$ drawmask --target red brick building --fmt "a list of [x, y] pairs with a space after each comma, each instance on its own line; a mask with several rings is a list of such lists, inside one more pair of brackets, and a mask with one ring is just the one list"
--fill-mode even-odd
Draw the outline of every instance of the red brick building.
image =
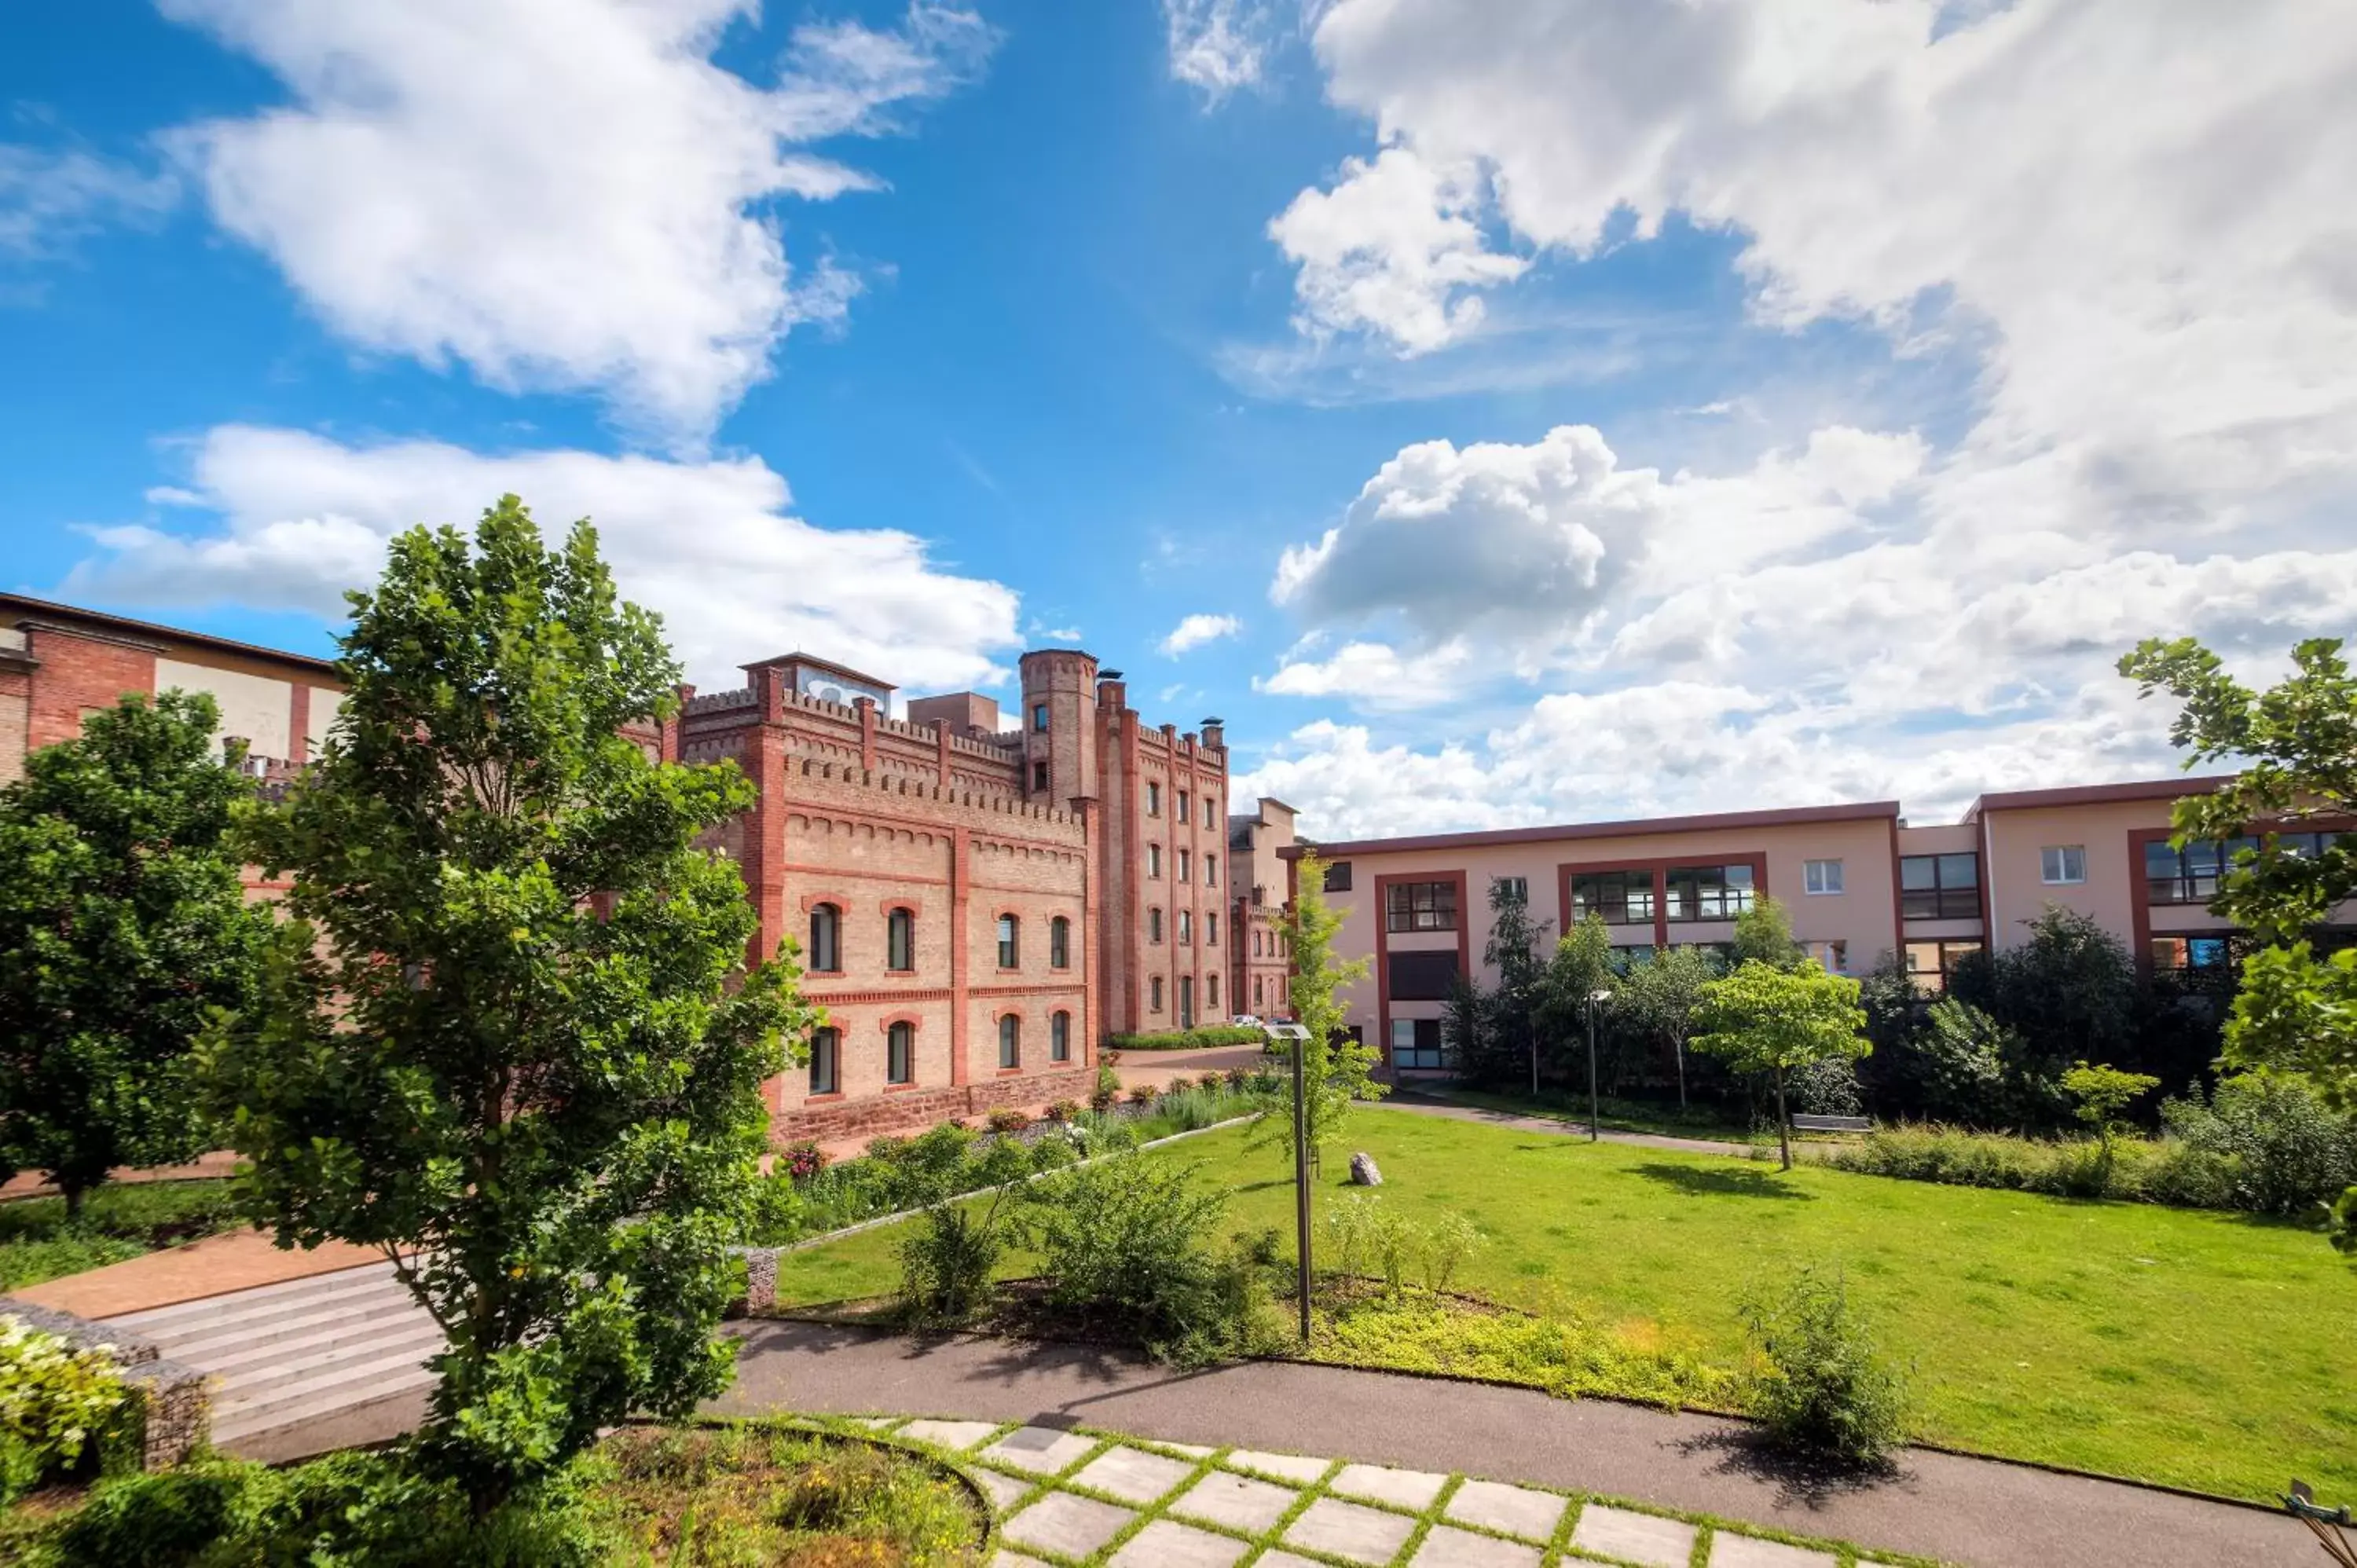
[[[1216, 720], [1189, 734], [1143, 725], [1117, 674], [1075, 649], [1025, 654], [1017, 724], [1001, 730], [997, 701], [974, 692], [913, 700], [895, 721], [889, 682], [804, 653], [748, 663], [744, 687], [701, 696], [689, 688], [678, 717], [640, 737], [665, 757], [695, 762], [732, 757], [758, 785], [758, 804], [717, 836], [740, 866], [761, 920], [759, 951], [791, 936], [802, 948], [808, 993], [829, 1010], [811, 1066], [768, 1086], [779, 1136], [838, 1135], [1087, 1094], [1104, 1036], [1220, 1020], [1230, 1009], [1227, 757]], [[128, 692], [208, 690], [222, 706], [224, 735], [244, 739], [257, 772], [285, 772], [315, 756], [341, 698], [328, 662], [17, 596], [0, 596], [0, 782], [19, 776], [26, 750], [78, 734], [81, 716]]]

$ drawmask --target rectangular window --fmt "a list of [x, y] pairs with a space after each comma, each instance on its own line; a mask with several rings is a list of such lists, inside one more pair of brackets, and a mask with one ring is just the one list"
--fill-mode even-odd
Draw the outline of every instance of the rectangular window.
[[1980, 950], [1982, 944], [1976, 940], [1908, 941], [1903, 947], [1906, 970], [1919, 991], [1934, 993], [1945, 991], [1958, 961], [1967, 955]]
[[1051, 1061], [1061, 1063], [1069, 1061], [1071, 1057], [1071, 1015], [1066, 1012], [1059, 1011], [1051, 1015], [1050, 1056]]
[[1630, 870], [1575, 874], [1570, 880], [1573, 920], [1575, 924], [1595, 915], [1609, 925], [1652, 925], [1655, 915], [1655, 889], [1652, 872]]
[[1193, 980], [1191, 976], [1181, 976], [1177, 981], [1178, 1010], [1177, 1022], [1181, 1028], [1191, 1028], [1195, 1025]]
[[998, 1032], [999, 1038], [998, 1065], [1001, 1069], [1017, 1069], [1020, 1065], [1020, 1019], [1014, 1015], [1010, 1014], [1000, 1017]]
[[1452, 880], [1391, 884], [1386, 889], [1386, 930], [1392, 932], [1442, 931], [1457, 929], [1456, 885]]
[[1216, 887], [1218, 885], [1218, 858], [1216, 854], [1207, 853], [1204, 857], [1205, 870], [1205, 886]]
[[1051, 968], [1061, 969], [1070, 968], [1070, 934], [1071, 923], [1067, 918], [1060, 916], [1052, 918], [1049, 925], [1049, 961]]
[[2227, 938], [2220, 937], [2158, 937], [2151, 940], [2149, 950], [2154, 970], [2160, 972], [2223, 969], [2231, 961]]
[[1975, 918], [1980, 915], [1977, 853], [1964, 853], [1902, 856], [1900, 863], [1902, 914], [1905, 918]]
[[1754, 893], [1754, 870], [1748, 863], [1719, 865], [1670, 867], [1665, 875], [1665, 917], [1672, 922], [1731, 920], [1751, 908]]
[[1045, 791], [1049, 786], [1049, 765], [1045, 761], [1035, 761], [1032, 766], [1032, 787], [1035, 791]]
[[1004, 914], [997, 919], [996, 933], [998, 967], [1003, 970], [1013, 970], [1019, 967], [1019, 928], [1017, 917]]
[[1032, 727], [1035, 732], [1047, 732], [1049, 728], [1049, 708], [1047, 703], [1034, 703], [1032, 710]]
[[1352, 887], [1351, 866], [1350, 862], [1344, 861], [1329, 864], [1325, 868], [1322, 890], [1329, 893], [1351, 891]]
[[1147, 870], [1150, 877], [1158, 878], [1162, 875], [1162, 853], [1161, 846], [1157, 844], [1147, 844]]
[[1157, 1014], [1163, 1012], [1164, 997], [1164, 983], [1161, 976], [1153, 976], [1149, 982], [1149, 1011]]
[[1431, 951], [1395, 951], [1386, 954], [1388, 994], [1394, 1001], [1447, 1001], [1458, 973], [1457, 953], [1452, 950]]
[[1206, 976], [1207, 1000], [1207, 1007], [1215, 1015], [1220, 1006], [1220, 977], [1214, 973]]
[[894, 1023], [888, 1030], [888, 1084], [903, 1085], [912, 1082], [913, 1075], [913, 1026], [907, 1023]]
[[1189, 821], [1191, 816], [1191, 798], [1189, 792], [1184, 789], [1176, 791], [1176, 804], [1175, 816], [1179, 822], [1184, 823]]
[[1492, 898], [1501, 894], [1526, 904], [1528, 898], [1527, 879], [1520, 876], [1496, 876], [1491, 879]]
[[1207, 911], [1205, 917], [1205, 943], [1207, 947], [1217, 948], [1219, 944], [1219, 915], [1213, 911]]
[[2082, 844], [2041, 847], [2041, 881], [2048, 886], [2083, 884], [2086, 880], [2085, 849]]
[[1253, 1004], [1255, 1010], [1265, 1005], [1265, 977], [1256, 975], [1253, 978]]
[[1149, 942], [1158, 944], [1164, 940], [1163, 910], [1158, 907], [1150, 907], [1147, 911], [1147, 933]]
[[1415, 1070], [1437, 1070], [1444, 1067], [1440, 1020], [1432, 1019], [1394, 1019], [1392, 1023], [1392, 1059], [1394, 1069]]
[[1148, 781], [1146, 786], [1146, 815], [1158, 817], [1161, 813], [1161, 788], [1159, 782]]
[[[2234, 869], [2235, 855], [2242, 850], [2257, 848], [2255, 838], [2241, 837], [2222, 842], [2190, 841], [2180, 852], [2163, 840], [2146, 843], [2145, 868], [2147, 902], [2154, 905], [2207, 904], [2218, 892], [2223, 879]], [[2309, 854], [2333, 835], [2315, 834], [2278, 835], [2278, 843], [2290, 841], [2296, 854]]]
[[809, 1093], [815, 1096], [839, 1092], [839, 1033], [834, 1027], [823, 1027], [813, 1032], [811, 1042]]
[[1208, 796], [1203, 802], [1203, 827], [1211, 828], [1218, 826], [1215, 812], [1216, 801]]
[[1191, 945], [1193, 936], [1192, 911], [1181, 909], [1178, 915], [1178, 941], [1182, 945]]
[[1177, 880], [1184, 884], [1191, 880], [1192, 858], [1190, 851], [1183, 848], [1177, 851]]
[[913, 945], [914, 914], [908, 908], [893, 908], [888, 916], [888, 969], [897, 972], [910, 972], [914, 970]]
[[1804, 894], [1811, 896], [1839, 895], [1845, 892], [1844, 862], [1839, 859], [1813, 859], [1804, 861]]
[[1847, 972], [1846, 940], [1808, 942], [1803, 945], [1807, 953], [1830, 973], [1845, 975]]

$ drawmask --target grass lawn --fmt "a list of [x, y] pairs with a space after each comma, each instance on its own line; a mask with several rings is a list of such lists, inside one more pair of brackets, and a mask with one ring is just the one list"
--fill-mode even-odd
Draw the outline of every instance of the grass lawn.
[[[1744, 1355], [1737, 1303], [1745, 1286], [1811, 1262], [1840, 1267], [1889, 1350], [1915, 1365], [1918, 1435], [1962, 1448], [2270, 1500], [2298, 1474], [2330, 1499], [2357, 1498], [2357, 1401], [2341, 1376], [2357, 1359], [2357, 1273], [2313, 1231], [2240, 1216], [1940, 1186], [1601, 1144], [1374, 1109], [1355, 1117], [1346, 1144], [1374, 1155], [1385, 1176], [1384, 1200], [1418, 1219], [1463, 1212], [1491, 1239], [1460, 1273], [1458, 1289], [1536, 1312], [1573, 1316], [1690, 1348], [1729, 1368]], [[1190, 1163], [1234, 1192], [1232, 1224], [1291, 1232], [1291, 1192], [1274, 1151], [1246, 1151], [1243, 1128], [1208, 1134], [1148, 1156]], [[779, 1301], [804, 1304], [889, 1293], [898, 1279], [896, 1230], [880, 1230], [781, 1259]], [[1345, 1161], [1329, 1157], [1322, 1205], [1341, 1193]]]
[[63, 1197], [27, 1198], [0, 1204], [0, 1290], [12, 1290], [119, 1262], [237, 1227], [227, 1179], [107, 1184], [87, 1197], [79, 1222], [68, 1226]]

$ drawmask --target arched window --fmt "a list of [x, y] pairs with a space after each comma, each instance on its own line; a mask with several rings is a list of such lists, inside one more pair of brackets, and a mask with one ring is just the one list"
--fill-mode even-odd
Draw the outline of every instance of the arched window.
[[1071, 1015], [1068, 1012], [1057, 1011], [1050, 1015], [1050, 1058], [1053, 1062], [1061, 1063], [1069, 1061], [1071, 1057]]
[[1253, 1005], [1256, 1009], [1265, 1005], [1265, 977], [1255, 975], [1253, 982]]
[[888, 1052], [887, 1080], [889, 1085], [903, 1085], [913, 1081], [913, 1025], [906, 1022], [895, 1022], [887, 1030]]
[[1206, 975], [1207, 1001], [1207, 1007], [1211, 1014], [1216, 1015], [1220, 1007], [1220, 976], [1216, 973]]
[[1180, 944], [1191, 945], [1193, 940], [1192, 911], [1181, 909], [1178, 916], [1178, 940]]
[[1051, 968], [1063, 969], [1070, 967], [1070, 920], [1065, 917], [1058, 916], [1051, 918], [1049, 929], [1049, 961]]
[[1207, 911], [1205, 915], [1205, 946], [1215, 948], [1219, 946], [1219, 917], [1217, 911]]
[[840, 910], [830, 902], [813, 906], [810, 914], [809, 969], [813, 972], [838, 972], [841, 968], [840, 940]]
[[1265, 933], [1262, 929], [1255, 928], [1253, 932], [1253, 956], [1257, 957], [1264, 956], [1264, 942]]
[[896, 972], [910, 972], [914, 970], [914, 912], [905, 908], [895, 908], [888, 914], [888, 969]]
[[1001, 970], [1011, 970], [1019, 967], [1019, 920], [1013, 914], [1004, 914], [998, 918], [996, 929], [997, 940], [997, 964]]
[[1161, 976], [1153, 976], [1149, 983], [1149, 1011], [1158, 1014], [1163, 1011], [1163, 999], [1164, 983]]
[[1158, 907], [1150, 907], [1147, 912], [1147, 932], [1149, 942], [1159, 943], [1164, 940], [1164, 929], [1163, 910]]
[[1000, 1017], [998, 1029], [999, 1066], [1003, 1070], [1020, 1067], [1020, 1018], [1009, 1013]]
[[834, 1027], [823, 1027], [813, 1032], [811, 1043], [809, 1093], [814, 1096], [839, 1092], [839, 1033]]

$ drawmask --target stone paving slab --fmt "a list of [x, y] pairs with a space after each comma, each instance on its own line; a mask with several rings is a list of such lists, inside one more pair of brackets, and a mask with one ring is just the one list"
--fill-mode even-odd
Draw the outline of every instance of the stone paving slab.
[[955, 1450], [965, 1449], [997, 1430], [998, 1423], [971, 1421], [952, 1421], [922, 1419], [910, 1422], [897, 1434]]
[[972, 1474], [989, 1496], [995, 1508], [1003, 1512], [1031, 1489], [1034, 1483], [989, 1469], [976, 1468]]
[[1560, 1495], [1488, 1481], [1468, 1480], [1451, 1496], [1444, 1512], [1448, 1519], [1485, 1529], [1544, 1542], [1550, 1540], [1568, 1501]]
[[1405, 1517], [1329, 1498], [1320, 1498], [1286, 1529], [1283, 1540], [1287, 1544], [1366, 1564], [1388, 1564], [1415, 1530], [1415, 1521]]
[[1002, 1530], [1003, 1537], [1019, 1547], [1028, 1547], [1071, 1557], [1087, 1557], [1100, 1549], [1135, 1517], [1131, 1510], [1064, 1492], [1052, 1492], [1012, 1516]]
[[1048, 1565], [1034, 1558], [1017, 1552], [1002, 1551], [996, 1554], [992, 1560], [992, 1568], [1048, 1568]]
[[1416, 1511], [1428, 1508], [1448, 1480], [1446, 1475], [1354, 1463], [1344, 1467], [1330, 1485], [1331, 1491]]
[[1230, 1568], [1253, 1549], [1248, 1543], [1185, 1526], [1166, 1519], [1153, 1521], [1124, 1545], [1110, 1560], [1110, 1568]]
[[1154, 1446], [1199, 1460], [1208, 1457], [1217, 1450], [1212, 1446], [1164, 1441], [1153, 1438]]
[[1573, 1538], [1573, 1544], [1582, 1550], [1655, 1568], [1688, 1568], [1697, 1528], [1684, 1522], [1592, 1503], [1582, 1509]]
[[1274, 1525], [1299, 1496], [1294, 1489], [1265, 1481], [1215, 1471], [1207, 1475], [1173, 1502], [1170, 1510], [1256, 1535]]
[[1414, 1568], [1541, 1568], [1544, 1554], [1539, 1547], [1473, 1533], [1444, 1524], [1433, 1527], [1411, 1560]]
[[1292, 1552], [1278, 1549], [1272, 1549], [1255, 1561], [1253, 1568], [1327, 1568], [1327, 1565]]
[[1053, 1428], [1025, 1426], [1006, 1434], [976, 1455], [981, 1458], [1044, 1475], [1054, 1475], [1071, 1466], [1096, 1445], [1097, 1440]]
[[1784, 1543], [1719, 1530], [1714, 1537], [1710, 1558], [1711, 1568], [1838, 1568], [1838, 1559], [1834, 1552], [1804, 1549]]
[[1329, 1466], [1329, 1461], [1298, 1455], [1241, 1449], [1231, 1452], [1222, 1463], [1229, 1466], [1250, 1471], [1298, 1485], [1307, 1485], [1316, 1481]]
[[1181, 1461], [1121, 1445], [1107, 1450], [1070, 1478], [1071, 1484], [1086, 1487], [1138, 1504], [1149, 1504], [1171, 1491], [1190, 1475], [1193, 1467]]

